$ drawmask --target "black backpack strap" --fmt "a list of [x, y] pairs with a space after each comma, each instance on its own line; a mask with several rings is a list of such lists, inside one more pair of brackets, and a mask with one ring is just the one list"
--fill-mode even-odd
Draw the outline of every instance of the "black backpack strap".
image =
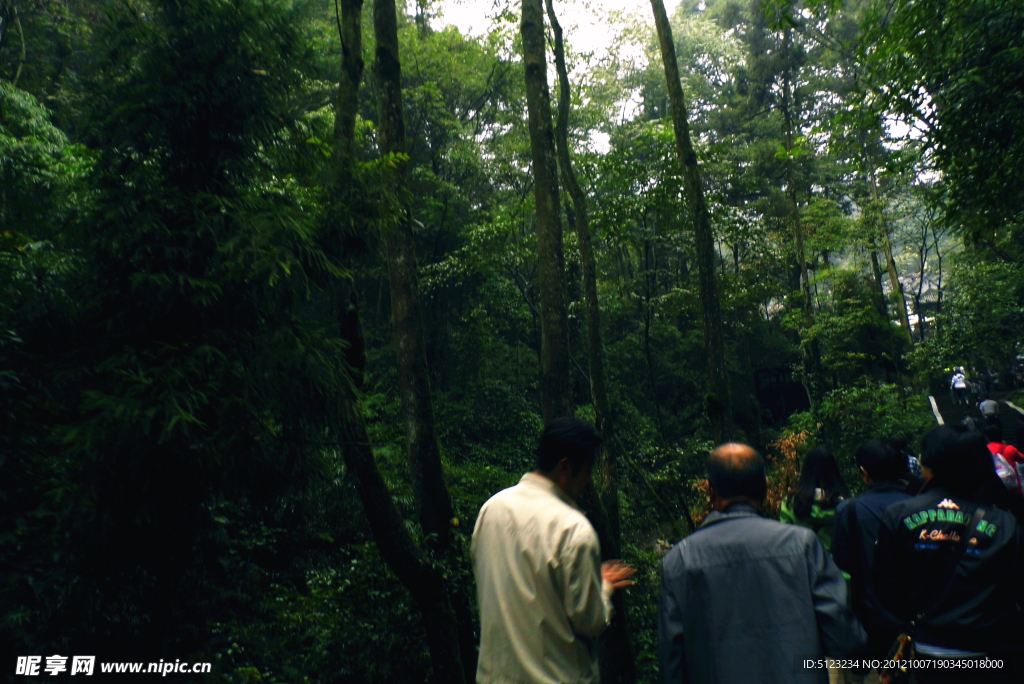
[[850, 539], [851, 548], [855, 549], [856, 553], [851, 555], [850, 560], [851, 567], [861, 568], [860, 561], [863, 552], [862, 545], [862, 541], [860, 538], [858, 517], [857, 513], [858, 497], [854, 497], [850, 502], [848, 506], [850, 510], [849, 514], [850, 518], [848, 527], [850, 531]]

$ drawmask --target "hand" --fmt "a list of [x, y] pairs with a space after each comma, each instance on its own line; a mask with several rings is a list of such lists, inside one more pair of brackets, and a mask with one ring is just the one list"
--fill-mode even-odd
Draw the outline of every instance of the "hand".
[[635, 584], [627, 579], [637, 571], [619, 560], [611, 560], [603, 563], [601, 567], [602, 578], [610, 584], [614, 590], [624, 588]]

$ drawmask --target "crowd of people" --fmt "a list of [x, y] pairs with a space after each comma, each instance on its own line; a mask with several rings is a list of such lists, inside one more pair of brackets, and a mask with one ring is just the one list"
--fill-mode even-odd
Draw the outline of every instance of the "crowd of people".
[[950, 392], [954, 402], [966, 405], [970, 404], [972, 399], [975, 404], [984, 399], [988, 393], [999, 391], [1007, 391], [1024, 388], [1024, 362], [1016, 361], [1002, 373], [996, 373], [987, 368], [978, 369], [974, 368], [969, 372], [962, 366], [946, 369], [950, 376]]
[[[906, 439], [868, 440], [855, 453], [864, 492], [853, 497], [833, 454], [819, 445], [805, 454], [797, 486], [781, 507], [780, 522], [762, 515], [768, 489], [765, 461], [755, 449], [739, 443], [721, 444], [705, 460], [710, 511], [700, 527], [664, 555], [657, 629], [660, 676], [663, 683], [908, 682], [1024, 682], [1018, 654], [1024, 650], [1024, 497], [1021, 493], [1024, 457], [991, 429], [987, 434], [965, 425], [938, 426], [924, 437], [919, 458], [908, 454]], [[601, 562], [599, 538], [576, 502], [590, 482], [601, 438], [590, 424], [570, 417], [548, 423], [538, 445], [536, 470], [484, 503], [473, 532], [472, 553], [482, 622], [477, 682], [568, 684], [598, 682], [598, 636], [612, 622], [612, 593], [630, 585], [633, 569], [617, 561]], [[1000, 458], [1018, 475], [1014, 482], [999, 473]]]

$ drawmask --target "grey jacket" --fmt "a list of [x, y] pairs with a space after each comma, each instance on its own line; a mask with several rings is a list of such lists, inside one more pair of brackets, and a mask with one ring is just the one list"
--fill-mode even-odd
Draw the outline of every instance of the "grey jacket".
[[658, 630], [661, 681], [666, 684], [692, 683], [697, 684], [784, 684], [788, 682], [829, 682], [826, 669], [803, 669], [802, 660], [849, 656], [864, 645], [866, 635], [847, 605], [847, 589], [841, 572], [812, 531], [760, 517], [751, 505], [734, 503], [725, 513], [711, 512], [702, 527], [671, 549], [664, 559]]

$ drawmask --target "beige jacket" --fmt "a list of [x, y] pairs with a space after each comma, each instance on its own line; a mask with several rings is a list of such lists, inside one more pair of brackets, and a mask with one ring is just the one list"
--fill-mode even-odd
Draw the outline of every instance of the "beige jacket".
[[608, 625], [612, 617], [611, 586], [601, 578], [599, 541], [591, 525], [573, 501], [546, 477], [528, 472], [516, 486], [501, 491], [483, 505], [473, 533], [472, 553], [481, 617], [481, 644], [476, 681], [481, 684], [504, 683], [543, 684], [591, 684], [599, 681], [596, 638]]

